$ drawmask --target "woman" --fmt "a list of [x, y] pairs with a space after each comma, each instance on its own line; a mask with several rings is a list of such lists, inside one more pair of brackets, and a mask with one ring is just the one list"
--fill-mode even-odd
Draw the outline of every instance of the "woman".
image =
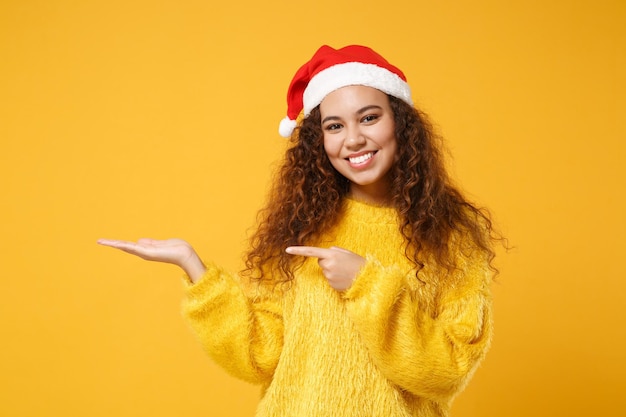
[[242, 275], [231, 274], [211, 262], [204, 263], [188, 243], [179, 239], [160, 241], [145, 239], [135, 242], [103, 240], [99, 242], [150, 260], [173, 263], [183, 268], [189, 280], [184, 305], [185, 314], [211, 357], [233, 375], [262, 386], [263, 395], [256, 416], [448, 416], [452, 399], [463, 389], [488, 349], [492, 333], [490, 288], [493, 232], [489, 217], [465, 199], [447, 177], [437, 140], [424, 115], [413, 107], [410, 89], [402, 72], [368, 47], [354, 45], [336, 50], [324, 45], [295, 74], [288, 91], [288, 116], [281, 124], [280, 133], [292, 139], [253, 238]]

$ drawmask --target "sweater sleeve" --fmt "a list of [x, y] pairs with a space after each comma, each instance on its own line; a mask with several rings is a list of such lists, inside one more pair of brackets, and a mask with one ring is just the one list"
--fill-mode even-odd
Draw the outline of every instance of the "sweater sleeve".
[[283, 344], [283, 324], [281, 303], [278, 295], [269, 290], [264, 290], [260, 287], [255, 291], [246, 291], [236, 276], [211, 263], [207, 263], [207, 273], [196, 284], [187, 284], [186, 296], [183, 302], [183, 313], [210, 357], [232, 375], [252, 383], [265, 384], [270, 381], [277, 365]]
[[420, 283], [412, 284], [408, 280], [416, 280], [415, 275], [402, 273], [397, 267], [386, 267], [370, 257], [351, 288], [344, 295], [348, 312], [364, 341], [375, 363], [390, 381], [417, 396], [444, 401], [463, 388], [489, 348], [492, 330], [490, 276], [487, 262], [479, 258], [462, 259], [453, 279], [454, 285], [437, 297], [434, 312], [423, 311], [418, 301], [419, 293], [415, 288]]

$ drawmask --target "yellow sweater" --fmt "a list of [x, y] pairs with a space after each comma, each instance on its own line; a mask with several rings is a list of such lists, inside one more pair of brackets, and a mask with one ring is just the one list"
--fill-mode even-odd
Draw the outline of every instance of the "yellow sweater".
[[288, 289], [272, 291], [262, 287], [250, 290], [233, 275], [212, 264], [198, 283], [188, 286], [183, 311], [211, 357], [233, 375], [262, 386], [263, 393], [256, 415], [260, 417], [326, 417], [330, 416], [361, 417], [447, 416], [453, 397], [462, 390], [489, 347], [491, 332], [490, 274], [486, 261], [480, 256], [467, 257], [459, 255], [460, 270], [443, 280], [437, 268], [427, 264], [420, 272], [421, 283], [403, 253], [403, 239], [398, 230], [398, 219], [395, 209], [378, 207], [347, 199], [341, 222], [318, 242], [318, 246], [340, 246], [368, 258], [350, 289], [340, 293], [329, 286], [315, 259], [308, 259], [296, 273], [292, 286]]

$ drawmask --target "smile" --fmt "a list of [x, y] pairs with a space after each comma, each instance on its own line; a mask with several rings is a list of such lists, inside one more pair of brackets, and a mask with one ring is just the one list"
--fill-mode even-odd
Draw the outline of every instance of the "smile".
[[368, 153], [355, 157], [351, 157], [347, 158], [351, 164], [361, 164], [370, 159], [374, 156], [375, 152], [368, 152]]

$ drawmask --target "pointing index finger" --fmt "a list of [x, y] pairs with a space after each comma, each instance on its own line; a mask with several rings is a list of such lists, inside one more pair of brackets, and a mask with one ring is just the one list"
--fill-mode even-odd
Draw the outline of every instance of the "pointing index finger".
[[328, 256], [330, 251], [332, 250], [323, 248], [308, 246], [292, 246], [287, 248], [286, 247], [286, 252], [290, 254], [308, 257], [324, 258]]

